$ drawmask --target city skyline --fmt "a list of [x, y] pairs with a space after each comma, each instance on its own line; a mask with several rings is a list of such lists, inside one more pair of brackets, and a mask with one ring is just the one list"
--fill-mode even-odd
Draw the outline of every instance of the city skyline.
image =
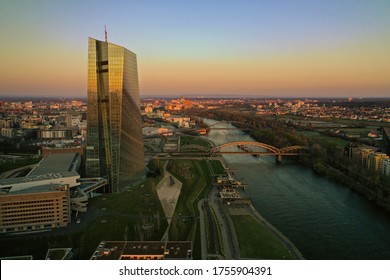
[[108, 6], [104, 2], [76, 1], [53, 3], [49, 1], [39, 1], [32, 3], [28, 1], [5, 1], [0, 12], [1, 39], [0, 48], [0, 58], [5, 66], [0, 71], [0, 96], [21, 96], [86, 97], [87, 80], [86, 37], [104, 38], [104, 25], [108, 25], [108, 41], [130, 47], [138, 56], [140, 87], [140, 96], [195, 95], [229, 96], [322, 97], [385, 97], [390, 95], [390, 65], [389, 34], [390, 20], [386, 15], [390, 8], [390, 3], [386, 1], [298, 1], [214, 1], [210, 3], [206, 1], [172, 1], [168, 4], [157, 1], [144, 2], [140, 1], [116, 1]]

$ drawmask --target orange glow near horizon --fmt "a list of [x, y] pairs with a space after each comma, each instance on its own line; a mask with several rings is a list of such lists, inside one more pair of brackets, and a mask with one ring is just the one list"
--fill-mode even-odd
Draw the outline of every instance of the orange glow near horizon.
[[213, 92], [236, 93], [278, 91], [300, 90], [307, 91], [342, 90], [348, 92], [359, 90], [376, 91], [390, 90], [390, 62], [390, 52], [382, 52], [368, 49], [363, 52], [358, 49], [345, 49], [345, 50], [292, 54], [270, 57], [257, 56], [253, 57], [231, 58], [206, 61], [196, 61], [190, 60], [186, 61], [156, 60], [143, 60], [140, 69], [140, 75], [141, 87], [145, 92], [170, 91], [174, 93], [187, 92]]
[[[351, 92], [358, 89], [377, 90], [390, 90], [390, 53], [382, 51], [362, 51], [350, 49], [333, 52], [316, 52], [265, 57], [261, 55], [212, 59], [204, 61], [166, 59], [162, 57], [150, 58], [138, 56], [139, 77], [141, 94], [160, 92], [176, 94], [185, 93], [243, 93], [248, 93], [298, 90], [315, 92], [322, 89], [333, 89]], [[19, 61], [11, 57], [6, 62], [10, 67], [0, 69], [0, 85], [2, 92], [13, 92], [15, 85], [27, 92], [51, 92], [46, 88], [52, 88], [54, 93], [65, 94], [69, 92], [82, 91], [87, 88], [86, 58], [81, 56], [61, 56], [55, 54], [45, 57], [35, 57], [25, 63], [26, 57], [21, 57]]]
[[[312, 49], [292, 50], [288, 52], [265, 54], [260, 51], [255, 53], [224, 55], [200, 59], [193, 56], [177, 58], [163, 53], [149, 56], [138, 52], [138, 69], [141, 95], [156, 94], [171, 94], [175, 95], [186, 94], [243, 94], [274, 94], [290, 92], [316, 95], [330, 93], [357, 96], [390, 96], [390, 52], [386, 49], [390, 42], [388, 38], [388, 44], [380, 45], [368, 42], [340, 47], [334, 49], [317, 47]], [[86, 96], [87, 80], [87, 49], [64, 51], [57, 46], [49, 48], [42, 53], [42, 44], [23, 50], [23, 46], [8, 50], [8, 55], [3, 58], [3, 63], [8, 66], [0, 68], [0, 93], [16, 94], [21, 92], [46, 95], [67, 96]]]
[[216, 1], [180, 1], [172, 6], [160, 1], [121, 1], [121, 5], [111, 5], [107, 10], [107, 3], [94, 1], [92, 12], [90, 1], [3, 1], [0, 11], [1, 38], [0, 43], [0, 96], [11, 95], [87, 96], [87, 62], [88, 58], [87, 41], [88, 37], [104, 40], [104, 24], [108, 27], [108, 41], [124, 47], [137, 54], [140, 95], [240, 95], [274, 95], [293, 96], [306, 95], [369, 97], [390, 96], [390, 22], [388, 1], [327, 1], [323, 0], [311, 1], [246, 1], [245, 5], [239, 1]]

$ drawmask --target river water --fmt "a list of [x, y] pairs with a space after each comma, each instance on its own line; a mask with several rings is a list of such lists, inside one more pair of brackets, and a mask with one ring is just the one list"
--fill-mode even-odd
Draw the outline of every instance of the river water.
[[[251, 198], [254, 206], [265, 218], [293, 242], [306, 259], [390, 259], [390, 215], [377, 207], [372, 203], [352, 190], [344, 186], [333, 182], [324, 177], [317, 176], [312, 170], [286, 157], [281, 165], [276, 165], [274, 156], [255, 158], [249, 155], [225, 155], [224, 158], [235, 172], [236, 178], [248, 184], [247, 193]], [[207, 137], [217, 145], [234, 141], [255, 141], [250, 136], [240, 130], [211, 130]], [[234, 127], [228, 124], [219, 124], [218, 127]], [[204, 120], [209, 125], [217, 122], [210, 120]]]

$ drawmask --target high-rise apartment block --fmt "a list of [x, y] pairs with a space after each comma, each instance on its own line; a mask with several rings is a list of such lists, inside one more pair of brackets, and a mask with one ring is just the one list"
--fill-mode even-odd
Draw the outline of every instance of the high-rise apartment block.
[[86, 173], [87, 177], [107, 177], [109, 181], [107, 192], [117, 192], [145, 175], [144, 150], [142, 133], [138, 79], [136, 55], [123, 47], [110, 43], [89, 38], [88, 47], [88, 123]]
[[383, 134], [382, 147], [382, 151], [390, 156], [390, 128], [383, 128]]

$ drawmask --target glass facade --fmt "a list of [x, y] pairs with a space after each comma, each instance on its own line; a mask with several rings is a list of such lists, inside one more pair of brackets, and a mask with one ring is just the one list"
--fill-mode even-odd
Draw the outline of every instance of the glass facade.
[[138, 179], [143, 178], [145, 173], [144, 154], [140, 108], [140, 103], [136, 55], [128, 50], [114, 44], [89, 38], [88, 47], [88, 122], [86, 176], [91, 177], [108, 177], [109, 181], [107, 192], [118, 192]]

